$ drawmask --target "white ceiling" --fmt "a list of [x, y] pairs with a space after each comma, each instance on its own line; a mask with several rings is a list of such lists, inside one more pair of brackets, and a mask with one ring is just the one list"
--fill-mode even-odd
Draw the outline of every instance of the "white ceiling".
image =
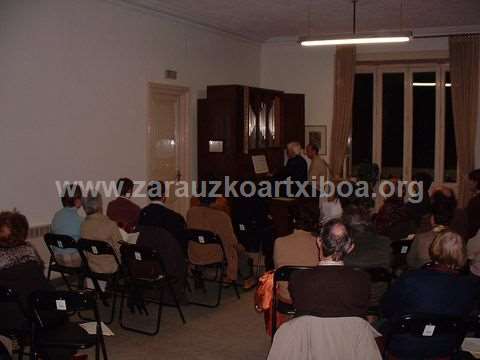
[[[127, 3], [203, 25], [254, 40], [261, 41], [279, 37], [294, 37], [308, 34], [309, 30], [308, 14], [310, 13], [311, 34], [315, 35], [348, 32], [352, 30], [352, 0], [347, 0], [120, 0]], [[400, 30], [403, 19], [403, 29], [414, 29], [476, 25], [480, 25], [480, 0], [357, 0], [357, 25], [359, 31]]]

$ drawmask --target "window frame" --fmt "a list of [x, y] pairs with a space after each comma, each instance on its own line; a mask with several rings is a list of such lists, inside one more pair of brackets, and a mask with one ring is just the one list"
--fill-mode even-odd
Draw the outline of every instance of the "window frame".
[[[457, 173], [457, 181], [453, 183], [448, 183], [444, 182], [444, 178], [445, 170], [444, 166], [445, 152], [445, 86], [446, 74], [449, 70], [449, 64], [444, 62], [440, 63], [430, 62], [432, 63], [409, 63], [365, 65], [361, 64], [356, 65], [356, 74], [365, 73], [373, 74], [373, 87], [374, 91], [373, 102], [373, 108], [372, 162], [378, 164], [382, 169], [382, 144], [383, 122], [383, 73], [404, 73], [404, 120], [403, 163], [403, 180], [410, 180], [412, 179], [413, 135], [413, 74], [420, 72], [434, 72], [436, 76], [435, 142], [434, 179], [434, 184], [447, 184], [455, 188], [458, 181], [458, 170]], [[352, 170], [352, 156], [349, 154], [345, 168], [346, 169]]]

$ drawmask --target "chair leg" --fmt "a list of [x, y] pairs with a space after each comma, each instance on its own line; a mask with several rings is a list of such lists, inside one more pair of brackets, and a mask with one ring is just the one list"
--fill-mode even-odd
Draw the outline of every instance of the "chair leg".
[[159, 304], [157, 316], [157, 320], [156, 329], [153, 335], [154, 335], [158, 334], [160, 327], [161, 318], [162, 314], [163, 306], [164, 290], [162, 286], [159, 290], [160, 294], [159, 299]]
[[175, 292], [171, 284], [167, 279], [167, 284], [169, 291], [172, 296], [175, 305], [183, 323], [184, 325], [186, 322], [183, 312], [179, 303]]
[[103, 360], [108, 360], [107, 352], [104, 339], [103, 334], [100, 338], [100, 343], [102, 350], [102, 352]]
[[52, 273], [51, 268], [51, 264], [49, 264], [47, 276], [47, 280], [49, 280], [50, 282], [51, 278], [51, 271]]
[[114, 279], [112, 285], [112, 302], [111, 306], [113, 307], [111, 309], [110, 320], [104, 324], [108, 324], [107, 325], [112, 323], [114, 319], [115, 315], [116, 306], [117, 298], [117, 293], [116, 291], [117, 283], [116, 279]]
[[237, 299], [240, 299], [240, 296], [236, 282], [237, 281], [232, 281], [232, 285], [234, 289]]
[[72, 291], [72, 290], [71, 286], [64, 273], [62, 272], [60, 273], [62, 278], [66, 285], [68, 290], [71, 291]]

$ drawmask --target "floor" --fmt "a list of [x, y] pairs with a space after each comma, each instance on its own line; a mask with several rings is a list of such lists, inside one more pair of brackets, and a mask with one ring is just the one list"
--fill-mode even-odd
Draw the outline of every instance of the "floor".
[[[266, 335], [264, 329], [263, 315], [255, 312], [253, 303], [254, 291], [240, 291], [241, 299], [236, 299], [232, 288], [224, 289], [224, 296], [221, 304], [218, 308], [212, 309], [190, 305], [182, 307], [187, 323], [183, 325], [175, 308], [164, 307], [159, 335], [153, 336], [148, 336], [127, 331], [121, 328], [116, 320], [110, 327], [115, 335], [111, 337], [106, 337], [106, 343], [109, 359], [114, 360], [139, 359], [144, 360], [156, 359], [175, 360], [179, 359], [206, 360], [254, 360], [266, 359], [271, 341]], [[134, 319], [129, 315], [126, 320], [134, 320], [133, 324], [147, 326], [151, 325], [152, 315], [148, 319], [143, 315], [135, 315]], [[209, 295], [214, 295], [210, 288]], [[89, 360], [95, 358], [90, 354]], [[201, 292], [198, 296], [204, 296]]]

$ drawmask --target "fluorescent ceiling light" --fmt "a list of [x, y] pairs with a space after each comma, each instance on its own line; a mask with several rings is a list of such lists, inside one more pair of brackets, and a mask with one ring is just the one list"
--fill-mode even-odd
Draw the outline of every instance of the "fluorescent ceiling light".
[[372, 34], [364, 35], [360, 34], [354, 35], [353, 34], [340, 36], [336, 36], [321, 38], [301, 38], [299, 41], [302, 46], [316, 46], [339, 45], [373, 44], [390, 43], [397, 43], [408, 42], [411, 40], [412, 34], [408, 32], [409, 33], [383, 34]]
[[[412, 84], [413, 86], [428, 87], [432, 87], [436, 86], [436, 83], [434, 82], [413, 82]], [[451, 87], [451, 83], [445, 83], [445, 87]]]

